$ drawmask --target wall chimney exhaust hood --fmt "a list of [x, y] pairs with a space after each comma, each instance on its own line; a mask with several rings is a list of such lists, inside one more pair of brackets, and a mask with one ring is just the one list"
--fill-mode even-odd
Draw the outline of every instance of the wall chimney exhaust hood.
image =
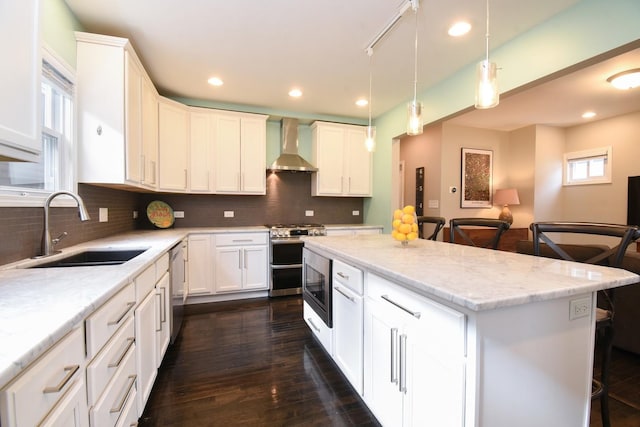
[[271, 165], [267, 170], [276, 171], [291, 171], [314, 172], [319, 170], [308, 162], [298, 154], [298, 120], [290, 118], [283, 118], [281, 122], [282, 149], [281, 154]]

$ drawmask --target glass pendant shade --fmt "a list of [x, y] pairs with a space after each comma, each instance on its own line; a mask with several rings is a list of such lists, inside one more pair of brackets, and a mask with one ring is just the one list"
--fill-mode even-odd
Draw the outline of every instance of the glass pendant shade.
[[418, 135], [423, 133], [422, 105], [419, 101], [414, 100], [408, 103], [408, 109], [407, 135]]
[[499, 93], [497, 85], [497, 67], [496, 63], [491, 62], [487, 59], [480, 62], [477, 67], [477, 75], [475, 101], [475, 107], [479, 109], [485, 109], [494, 107], [499, 104]]
[[376, 129], [375, 126], [369, 126], [366, 128], [366, 132], [365, 145], [368, 152], [374, 152], [376, 147], [375, 137], [376, 133]]

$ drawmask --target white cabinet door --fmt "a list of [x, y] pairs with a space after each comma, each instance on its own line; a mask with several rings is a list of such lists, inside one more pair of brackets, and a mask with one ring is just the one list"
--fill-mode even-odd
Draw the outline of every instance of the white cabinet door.
[[189, 135], [189, 116], [187, 108], [181, 104], [162, 97], [159, 100], [158, 118], [159, 122], [159, 189], [166, 191], [175, 191], [184, 192], [187, 188], [187, 159]]
[[138, 406], [139, 414], [141, 416], [149, 396], [157, 374], [156, 349], [156, 296], [155, 292], [150, 292], [143, 300], [136, 309], [134, 315], [136, 331], [136, 365], [138, 376], [137, 380], [138, 384]]
[[42, 427], [82, 427], [88, 425], [88, 416], [85, 401], [85, 385], [84, 378], [81, 377], [58, 404], [52, 412], [37, 426]]
[[366, 133], [365, 129], [355, 128], [347, 128], [346, 133], [345, 174], [348, 180], [345, 191], [349, 196], [371, 196], [372, 192], [372, 154], [368, 152], [364, 143]]
[[40, 85], [41, 71], [40, 18], [41, 14], [41, 0], [23, 0], [19, 1], [5, 1], [1, 2], [0, 23], [0, 50], [5, 58], [4, 66], [0, 67], [0, 129], [0, 156], [23, 161], [37, 161], [42, 148], [40, 118], [41, 89]]
[[141, 184], [146, 187], [153, 189], [157, 188], [158, 166], [158, 96], [155, 88], [149, 79], [142, 77], [142, 169]]
[[215, 252], [215, 262], [216, 266], [215, 281], [215, 286], [216, 292], [227, 292], [240, 291], [243, 287], [243, 249], [239, 247], [230, 246], [232, 247], [216, 247]]
[[213, 145], [215, 130], [215, 117], [212, 112], [201, 111], [205, 109], [192, 109], [190, 112], [190, 136], [189, 191], [194, 192], [205, 193], [212, 192], [212, 181]]
[[344, 286], [338, 284], [334, 281], [332, 298], [333, 310], [333, 319], [334, 359], [336, 363], [358, 393], [362, 395], [363, 391], [363, 297]]
[[265, 118], [259, 118], [257, 119], [241, 117], [241, 168], [242, 184], [241, 188], [243, 193], [252, 194], [266, 194], [266, 122]]
[[139, 183], [142, 178], [142, 72], [139, 67], [131, 57], [129, 53], [125, 51], [125, 136], [125, 176], [126, 180], [135, 183]]
[[240, 140], [240, 118], [236, 116], [226, 115], [217, 115], [216, 122], [215, 152], [214, 156], [215, 166], [215, 191], [221, 193], [227, 192], [232, 193], [239, 192], [241, 187], [241, 170], [240, 157], [241, 153]]
[[261, 290], [268, 289], [268, 283], [267, 279], [268, 275], [268, 246], [248, 246], [243, 249], [243, 289], [250, 290]]
[[171, 311], [170, 276], [166, 271], [156, 285], [156, 344], [156, 359], [157, 367], [159, 368], [169, 345], [171, 335], [170, 330], [171, 320], [170, 322]]
[[208, 234], [190, 234], [188, 240], [188, 261], [187, 265], [188, 271], [188, 295], [214, 294], [214, 257], [212, 251], [212, 236]]

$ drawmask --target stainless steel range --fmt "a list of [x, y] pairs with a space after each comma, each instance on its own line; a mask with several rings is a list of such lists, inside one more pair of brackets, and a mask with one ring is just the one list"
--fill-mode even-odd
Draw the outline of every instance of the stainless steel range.
[[300, 236], [322, 236], [326, 235], [325, 227], [320, 224], [276, 224], [267, 226], [270, 230], [270, 290], [269, 295], [273, 297], [276, 296], [293, 295], [302, 293], [302, 253], [304, 244]]

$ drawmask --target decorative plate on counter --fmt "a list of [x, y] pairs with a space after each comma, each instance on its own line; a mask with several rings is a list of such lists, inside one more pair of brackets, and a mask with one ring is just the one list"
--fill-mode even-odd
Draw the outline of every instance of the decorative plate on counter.
[[152, 201], [147, 207], [147, 216], [151, 223], [155, 226], [159, 228], [168, 228], [173, 226], [175, 219], [173, 210], [167, 203], [160, 201]]

